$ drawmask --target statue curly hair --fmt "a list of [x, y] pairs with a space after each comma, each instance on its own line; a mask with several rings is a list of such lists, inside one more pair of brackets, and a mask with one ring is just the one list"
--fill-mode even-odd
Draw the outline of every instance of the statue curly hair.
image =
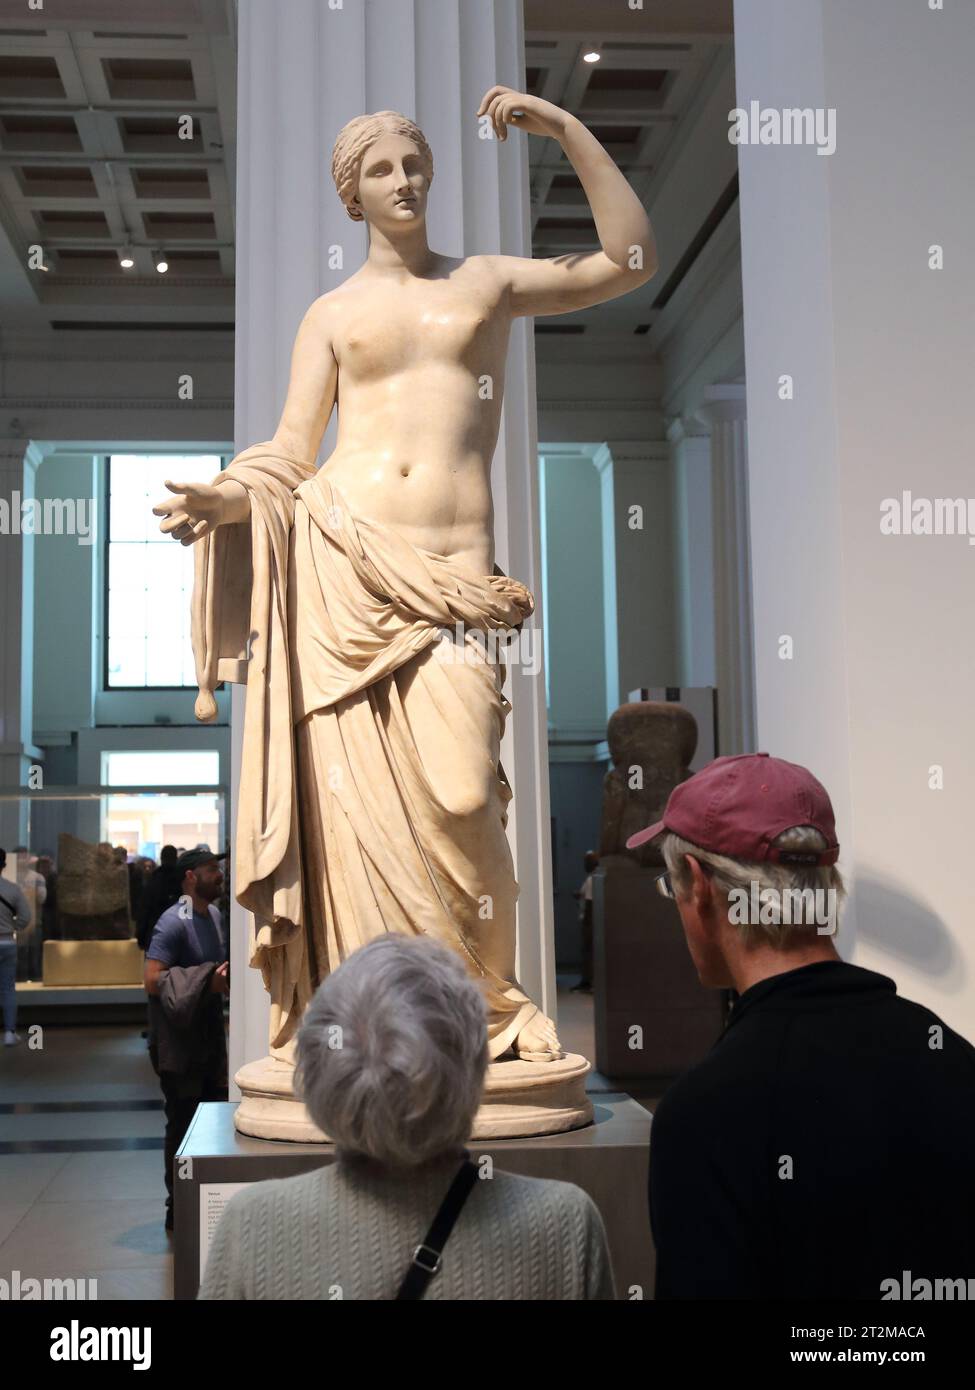
[[402, 135], [415, 143], [423, 161], [428, 184], [432, 181], [433, 171], [432, 152], [422, 132], [414, 122], [400, 113], [388, 110], [356, 117], [344, 126], [337, 137], [333, 149], [331, 170], [338, 194], [350, 218], [357, 221], [363, 221], [363, 213], [355, 204], [361, 165], [367, 150], [385, 134]]

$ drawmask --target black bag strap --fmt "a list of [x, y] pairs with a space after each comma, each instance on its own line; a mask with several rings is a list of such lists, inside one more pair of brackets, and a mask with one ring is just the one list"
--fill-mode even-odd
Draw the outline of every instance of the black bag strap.
[[397, 1293], [396, 1300], [421, 1300], [431, 1280], [441, 1269], [443, 1249], [477, 1177], [477, 1167], [466, 1155], [442, 1202], [422, 1243], [415, 1248], [410, 1265]]

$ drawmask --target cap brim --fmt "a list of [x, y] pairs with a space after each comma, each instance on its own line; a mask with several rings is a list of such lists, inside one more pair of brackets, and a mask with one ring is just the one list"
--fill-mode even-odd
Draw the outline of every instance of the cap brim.
[[663, 819], [656, 823], [638, 832], [627, 839], [626, 844], [626, 849], [635, 849], [660, 835], [666, 829]]

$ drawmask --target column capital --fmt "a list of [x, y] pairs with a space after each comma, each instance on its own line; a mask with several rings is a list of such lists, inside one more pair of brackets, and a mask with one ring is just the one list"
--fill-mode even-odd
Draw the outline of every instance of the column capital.
[[747, 417], [746, 387], [742, 383], [719, 383], [706, 388], [703, 399], [696, 409], [695, 414], [710, 427], [720, 423], [744, 422]]
[[708, 426], [693, 412], [667, 417], [666, 424], [667, 441], [672, 445], [678, 445], [688, 439], [706, 438], [709, 433]]
[[12, 474], [17, 477], [18, 485], [25, 483], [32, 484], [38, 467], [46, 455], [47, 450], [33, 440], [0, 440], [0, 472]]

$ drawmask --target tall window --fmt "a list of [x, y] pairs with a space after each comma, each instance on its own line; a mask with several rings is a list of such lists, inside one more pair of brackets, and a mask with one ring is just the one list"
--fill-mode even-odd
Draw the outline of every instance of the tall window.
[[193, 547], [185, 547], [159, 531], [159, 520], [150, 509], [167, 494], [164, 480], [209, 482], [221, 469], [221, 457], [213, 455], [112, 455], [108, 464], [108, 531], [106, 577], [106, 627], [105, 688], [192, 688], [196, 683], [190, 636], [190, 604], [194, 570]]
[[[180, 793], [142, 792], [120, 792], [102, 797], [100, 837], [115, 846], [124, 845], [130, 853], [158, 858], [162, 845], [170, 843], [182, 850], [205, 844], [217, 852], [224, 847], [224, 797], [220, 791], [205, 790], [219, 787], [219, 752], [210, 749], [176, 750], [104, 750], [101, 755], [101, 782], [104, 787], [179, 787]], [[187, 789], [196, 786], [206, 789], [194, 794]]]

